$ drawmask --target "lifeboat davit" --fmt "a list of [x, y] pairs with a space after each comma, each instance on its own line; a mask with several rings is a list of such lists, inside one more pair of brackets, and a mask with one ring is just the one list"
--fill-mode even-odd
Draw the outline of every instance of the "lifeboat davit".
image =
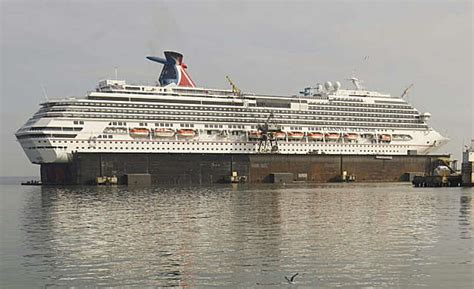
[[329, 133], [325, 135], [325, 139], [328, 141], [335, 141], [339, 140], [340, 136], [340, 134], [338, 133]]
[[302, 132], [288, 132], [287, 135], [288, 135], [288, 139], [302, 139], [304, 137], [304, 133]]
[[175, 131], [173, 129], [165, 128], [158, 128], [154, 130], [154, 133], [155, 137], [160, 138], [170, 138], [174, 136], [175, 135]]
[[391, 136], [388, 134], [381, 134], [379, 138], [381, 142], [390, 142], [391, 140]]
[[196, 135], [196, 131], [191, 129], [180, 129], [179, 131], [178, 129], [177, 135], [181, 137], [189, 138], [197, 136]]
[[357, 141], [359, 136], [357, 135], [359, 134], [353, 133], [347, 133], [349, 134], [345, 134], [344, 137], [346, 140], [351, 141]]
[[228, 132], [229, 131], [223, 130], [219, 132], [217, 136], [223, 138], [228, 137]]
[[311, 132], [307, 134], [308, 138], [311, 140], [313, 140], [318, 141], [323, 140], [323, 134], [318, 132]]
[[286, 133], [281, 131], [277, 131], [279, 132], [275, 132], [273, 135], [275, 139], [285, 139], [286, 137]]
[[150, 131], [148, 129], [144, 128], [133, 128], [131, 129], [130, 130], [130, 136], [133, 138], [148, 138], [150, 134]]
[[262, 134], [261, 133], [260, 131], [250, 131], [248, 136], [250, 140], [251, 139], [260, 139]]

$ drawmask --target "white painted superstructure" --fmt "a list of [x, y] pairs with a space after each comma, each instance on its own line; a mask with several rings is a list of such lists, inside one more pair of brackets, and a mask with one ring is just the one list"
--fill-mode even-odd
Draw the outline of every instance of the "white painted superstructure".
[[420, 113], [403, 99], [378, 92], [361, 89], [341, 89], [339, 83], [305, 90], [301, 96], [280, 96], [238, 93], [234, 90], [211, 89], [194, 87], [194, 83], [183, 87], [180, 82], [154, 86], [132, 85], [120, 80], [105, 80], [100, 82], [96, 90], [88, 93], [86, 97], [49, 101], [41, 104], [41, 108], [16, 133], [17, 138], [32, 163], [70, 162], [74, 152], [99, 153], [182, 153], [245, 154], [266, 153], [262, 146], [258, 128], [270, 118], [280, 128], [276, 136], [279, 154], [347, 154], [404, 155], [409, 153], [426, 154], [432, 152], [448, 140], [427, 125], [428, 113]]

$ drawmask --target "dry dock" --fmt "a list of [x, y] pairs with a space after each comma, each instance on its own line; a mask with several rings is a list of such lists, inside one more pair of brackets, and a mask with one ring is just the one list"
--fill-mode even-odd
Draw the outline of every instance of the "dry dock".
[[95, 184], [97, 177], [106, 176], [116, 176], [119, 184], [127, 184], [127, 175], [134, 174], [150, 175], [151, 184], [206, 184], [224, 182], [232, 175], [243, 176], [248, 183], [273, 182], [275, 174], [285, 174], [287, 180], [314, 182], [320, 183], [325, 182], [339, 181], [343, 174], [354, 176], [358, 182], [382, 182], [409, 181], [408, 177], [412, 175], [429, 174], [439, 163], [439, 159], [449, 157], [445, 155], [402, 155], [386, 156], [364, 155], [293, 155], [259, 154], [252, 155], [244, 154], [156, 154], [136, 153], [132, 154], [122, 153], [79, 153], [74, 155], [71, 163], [63, 164], [41, 164], [41, 180], [43, 184], [69, 184], [80, 185]]

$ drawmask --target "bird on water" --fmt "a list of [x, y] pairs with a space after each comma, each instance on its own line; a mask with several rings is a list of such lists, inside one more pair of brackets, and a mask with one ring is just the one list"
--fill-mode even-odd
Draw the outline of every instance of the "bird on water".
[[294, 280], [297, 275], [299, 275], [299, 273], [297, 273], [293, 275], [289, 278], [286, 276], [285, 275], [285, 279], [289, 282], [287, 283], [294, 284]]

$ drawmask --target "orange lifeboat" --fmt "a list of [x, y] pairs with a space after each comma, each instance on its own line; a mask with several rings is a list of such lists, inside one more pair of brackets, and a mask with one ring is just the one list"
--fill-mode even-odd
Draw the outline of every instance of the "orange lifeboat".
[[154, 130], [154, 133], [155, 137], [160, 138], [170, 138], [174, 136], [175, 135], [175, 131], [173, 129], [165, 128], [158, 128]]
[[308, 138], [311, 140], [313, 140], [318, 141], [323, 140], [323, 134], [319, 132], [311, 132], [307, 134]]
[[340, 136], [340, 134], [338, 133], [329, 133], [325, 135], [325, 139], [328, 141], [335, 141], [339, 140]]
[[390, 142], [391, 140], [391, 136], [388, 134], [382, 134], [381, 136], [380, 134], [379, 140], [382, 142]]
[[286, 137], [286, 133], [281, 131], [278, 131], [273, 134], [273, 135], [275, 139], [285, 139]]
[[248, 137], [249, 135], [249, 139], [260, 139], [262, 134], [261, 133], [260, 131], [250, 131]]
[[347, 133], [349, 134], [345, 134], [344, 137], [347, 141], [357, 141], [359, 136], [357, 135], [359, 134], [353, 133]]
[[131, 129], [130, 130], [130, 136], [133, 138], [148, 138], [150, 133], [150, 131], [148, 129], [144, 128], [133, 128]]
[[191, 129], [180, 129], [179, 131], [178, 129], [177, 135], [181, 137], [190, 138], [195, 136], [196, 135], [196, 131]]
[[304, 133], [302, 132], [288, 132], [288, 139], [302, 139], [304, 137]]

